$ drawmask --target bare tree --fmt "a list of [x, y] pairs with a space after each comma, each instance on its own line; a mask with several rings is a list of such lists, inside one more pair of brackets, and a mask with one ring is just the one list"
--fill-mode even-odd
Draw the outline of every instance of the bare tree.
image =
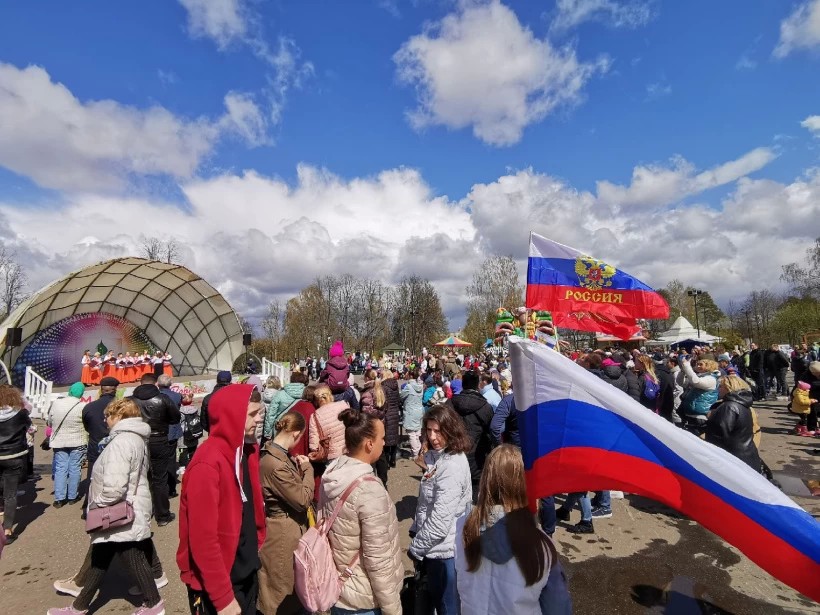
[[162, 261], [171, 264], [175, 263], [180, 257], [180, 246], [176, 239], [172, 238], [166, 241], [160, 239], [155, 237], [149, 237], [142, 235], [140, 236], [141, 242], [140, 248], [143, 257], [149, 260]]
[[510, 256], [490, 256], [474, 272], [471, 284], [466, 288], [466, 292], [471, 301], [471, 305], [479, 310], [481, 314], [492, 313], [501, 306], [513, 309], [523, 304], [523, 287], [520, 281], [518, 269], [514, 259]]
[[25, 289], [28, 282], [27, 276], [21, 265], [17, 262], [15, 254], [11, 251], [0, 245], [0, 309], [2, 312], [0, 320], [4, 319], [21, 303], [26, 299]]
[[797, 263], [791, 263], [782, 267], [781, 279], [789, 284], [792, 293], [799, 298], [809, 298], [820, 299], [820, 238], [817, 238], [813, 246], [806, 250], [806, 262], [804, 266]]
[[282, 332], [282, 324], [283, 312], [281, 304], [278, 299], [274, 299], [269, 303], [266, 314], [261, 321], [261, 327], [264, 334], [268, 339], [272, 340], [275, 344], [279, 342]]
[[140, 238], [141, 242], [140, 248], [143, 257], [148, 260], [152, 260], [156, 261], [161, 259], [162, 251], [162, 243], [157, 237], [147, 237], [142, 234]]
[[171, 238], [164, 243], [163, 248], [163, 253], [166, 263], [171, 264], [178, 262], [180, 255], [179, 245], [175, 238]]
[[468, 307], [464, 334], [471, 343], [483, 345], [484, 341], [492, 335], [496, 310], [501, 307], [513, 309], [524, 304], [524, 289], [521, 283], [517, 266], [512, 256], [491, 256], [483, 261], [474, 272], [471, 284], [465, 288], [470, 301]]

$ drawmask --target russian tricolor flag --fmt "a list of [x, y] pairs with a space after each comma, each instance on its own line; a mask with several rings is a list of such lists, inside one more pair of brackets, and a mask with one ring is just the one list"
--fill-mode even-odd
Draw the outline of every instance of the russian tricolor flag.
[[669, 308], [662, 296], [641, 281], [604, 262], [531, 232], [527, 277], [526, 306], [531, 309], [551, 311], [556, 326], [610, 334], [627, 339], [638, 330], [636, 318], [664, 319], [669, 317]]
[[589, 490], [617, 489], [651, 498], [684, 513], [737, 548], [773, 576], [815, 600], [820, 600], [820, 525], [808, 513], [739, 459], [662, 419], [625, 394], [558, 353], [536, 342], [513, 337], [509, 343], [520, 432], [530, 501], [548, 495]]

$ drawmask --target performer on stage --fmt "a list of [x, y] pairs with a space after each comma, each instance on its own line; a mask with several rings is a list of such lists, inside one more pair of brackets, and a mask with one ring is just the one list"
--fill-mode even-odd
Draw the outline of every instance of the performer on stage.
[[126, 365], [124, 355], [123, 353], [119, 353], [116, 358], [115, 365], [115, 377], [122, 383], [127, 382], [126, 377], [125, 371]]
[[159, 349], [151, 360], [154, 375], [158, 378], [159, 376], [163, 375], [163, 353]]
[[153, 369], [152, 364], [152, 356], [147, 350], [143, 352], [141, 359], [141, 373], [140, 377], [147, 374], [152, 373]]
[[135, 358], [130, 351], [127, 351], [124, 358], [124, 378], [123, 382], [130, 383], [135, 381], [136, 368], [135, 365]]
[[169, 377], [173, 377], [173, 370], [171, 362], [172, 356], [166, 351], [163, 356], [163, 373]]
[[116, 363], [115, 353], [109, 350], [103, 359], [102, 378], [114, 376], [116, 372], [116, 368], [115, 361]]
[[86, 385], [91, 384], [91, 355], [90, 350], [85, 350], [81, 360], [81, 382]]
[[100, 352], [96, 352], [91, 359], [90, 364], [90, 385], [98, 385], [102, 377], [102, 366], [103, 360]]

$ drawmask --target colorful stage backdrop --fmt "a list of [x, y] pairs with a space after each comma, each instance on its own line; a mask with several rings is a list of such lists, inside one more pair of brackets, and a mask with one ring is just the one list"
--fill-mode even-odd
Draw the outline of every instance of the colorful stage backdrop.
[[31, 342], [24, 350], [15, 364], [12, 376], [16, 386], [23, 386], [26, 365], [30, 365], [40, 375], [58, 385], [67, 385], [79, 380], [81, 373], [81, 358], [86, 348], [93, 354], [103, 347], [116, 353], [151, 351], [154, 346], [143, 331], [126, 319], [108, 313], [86, 313], [71, 316], [60, 321], [37, 333]]

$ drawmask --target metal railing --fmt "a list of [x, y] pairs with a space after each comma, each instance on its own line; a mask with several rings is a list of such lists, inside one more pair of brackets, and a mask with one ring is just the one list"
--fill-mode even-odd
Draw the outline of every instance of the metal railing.
[[33, 370], [30, 366], [26, 366], [24, 386], [24, 395], [31, 405], [31, 416], [37, 418], [41, 418], [45, 416], [52, 399], [52, 391], [53, 383], [44, 379]]
[[275, 376], [278, 377], [283, 385], [289, 383], [289, 373], [287, 368], [283, 365], [269, 360], [263, 357], [262, 359], [261, 374], [262, 378], [266, 379], [271, 376]]

